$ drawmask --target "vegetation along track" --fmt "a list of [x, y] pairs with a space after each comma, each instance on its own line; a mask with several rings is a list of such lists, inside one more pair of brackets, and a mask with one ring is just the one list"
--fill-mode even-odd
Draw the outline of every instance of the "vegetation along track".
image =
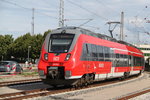
[[41, 82], [41, 79], [37, 78], [38, 79], [32, 79], [24, 80], [12, 81], [4, 82], [0, 82], [0, 87], [6, 86], [15, 85], [26, 84], [38, 82]]
[[[116, 79], [110, 79], [112, 80], [107, 80], [99, 82], [96, 82], [87, 86], [80, 87], [76, 88], [70, 87], [61, 87], [63, 86], [55, 88], [51, 88], [39, 89], [31, 90], [20, 92], [5, 94], [0, 95], [0, 99], [3, 100], [20, 100], [30, 98], [42, 96], [46, 96], [50, 95], [55, 94], [66, 92], [72, 92], [70, 91], [85, 89], [95, 87], [102, 86], [114, 83], [120, 82], [120, 80]], [[127, 79], [122, 80], [124, 81], [129, 80], [135, 78], [136, 76], [132, 77], [131, 77]]]

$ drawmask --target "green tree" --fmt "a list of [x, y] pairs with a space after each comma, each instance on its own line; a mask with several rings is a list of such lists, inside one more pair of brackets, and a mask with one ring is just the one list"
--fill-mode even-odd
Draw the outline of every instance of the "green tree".
[[15, 58], [19, 58], [21, 60], [25, 60], [27, 57], [28, 49], [29, 45], [30, 47], [32, 43], [32, 35], [31, 37], [30, 33], [28, 33], [24, 35], [17, 38], [14, 42], [12, 46], [12, 49], [13, 55]]
[[42, 45], [43, 40], [43, 36], [41, 34], [37, 34], [37, 35], [32, 36], [32, 40], [31, 49], [31, 58], [34, 59], [34, 62], [36, 58], [37, 60], [39, 58]]
[[2, 60], [7, 59], [10, 57], [10, 56], [8, 52], [9, 52], [10, 45], [12, 44], [14, 39], [13, 39], [12, 35], [3, 35], [5, 36], [1, 35], [0, 36], [0, 56], [1, 54], [0, 60], [4, 59]]
[[44, 41], [47, 35], [47, 34], [51, 32], [51, 30], [49, 30], [45, 32], [44, 31], [43, 40]]
[[27, 60], [28, 56], [28, 49], [30, 52], [30, 61], [31, 59], [35, 61], [35, 59], [38, 59], [40, 55], [41, 48], [44, 40], [45, 40], [46, 35], [51, 32], [51, 30], [47, 30], [49, 31], [44, 32], [43, 36], [42, 34], [33, 35], [33, 37], [30, 33], [26, 33], [26, 34], [21, 36], [14, 40], [12, 36], [13, 35], [4, 35], [6, 36], [0, 35], [0, 58], [1, 60], [3, 56], [4, 59], [11, 59], [12, 56], [13, 58], [14, 56], [15, 60], [17, 59], [20, 60], [24, 62]]

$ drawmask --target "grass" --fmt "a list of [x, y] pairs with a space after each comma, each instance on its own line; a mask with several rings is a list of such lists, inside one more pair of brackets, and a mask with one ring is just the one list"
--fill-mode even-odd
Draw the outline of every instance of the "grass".
[[21, 75], [26, 76], [37, 76], [38, 74], [39, 73], [35, 71], [33, 72], [28, 71], [30, 72], [25, 72], [21, 73]]

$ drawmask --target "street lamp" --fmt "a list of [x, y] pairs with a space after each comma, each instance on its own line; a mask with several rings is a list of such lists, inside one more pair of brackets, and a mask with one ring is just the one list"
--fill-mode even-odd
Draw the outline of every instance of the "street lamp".
[[31, 47], [32, 46], [28, 46], [28, 62], [29, 62], [29, 58], [30, 50], [29, 50]]

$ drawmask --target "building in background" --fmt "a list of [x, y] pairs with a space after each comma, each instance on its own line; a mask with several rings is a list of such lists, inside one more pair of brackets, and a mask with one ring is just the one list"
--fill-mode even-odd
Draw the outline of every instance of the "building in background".
[[145, 57], [144, 57], [146, 61], [149, 57], [150, 59], [150, 45], [137, 45], [138, 48], [143, 52]]
[[135, 45], [144, 53], [145, 63], [145, 70], [150, 71], [150, 45]]

